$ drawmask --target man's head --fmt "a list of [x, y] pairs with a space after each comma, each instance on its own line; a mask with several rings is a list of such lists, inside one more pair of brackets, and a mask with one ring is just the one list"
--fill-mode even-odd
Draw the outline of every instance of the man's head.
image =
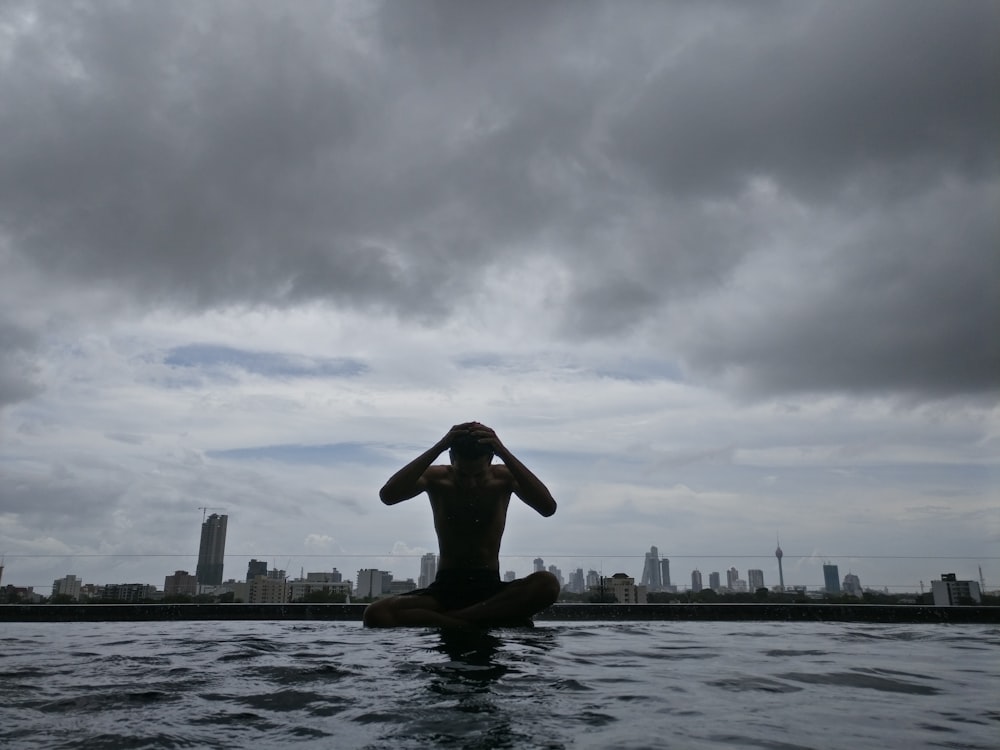
[[480, 443], [478, 438], [470, 434], [460, 435], [452, 440], [450, 451], [450, 457], [453, 464], [457, 462], [469, 463], [484, 460], [489, 463], [494, 455], [492, 447], [484, 443]]

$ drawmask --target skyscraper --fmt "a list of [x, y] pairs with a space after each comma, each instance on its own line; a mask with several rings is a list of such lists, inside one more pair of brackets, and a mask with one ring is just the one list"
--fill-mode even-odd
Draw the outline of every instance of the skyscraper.
[[748, 569], [747, 574], [748, 588], [750, 592], [754, 592], [758, 589], [765, 588], [764, 577], [763, 571], [759, 569]]
[[826, 594], [841, 594], [840, 584], [839, 569], [837, 565], [830, 563], [824, 563], [823, 568]]
[[251, 559], [248, 564], [248, 568], [246, 580], [247, 583], [251, 583], [257, 576], [267, 576], [267, 561], [259, 561], [255, 559]]
[[709, 576], [709, 588], [717, 593], [719, 593], [721, 589], [721, 580], [719, 572], [711, 572]]
[[661, 583], [664, 591], [673, 591], [674, 589], [671, 582], [670, 571], [670, 562], [668, 558], [663, 558], [660, 560], [661, 574]]
[[651, 546], [650, 551], [645, 554], [645, 559], [644, 568], [641, 580], [641, 584], [646, 586], [648, 591], [660, 591], [662, 587], [660, 564], [657, 546]]
[[735, 582], [739, 579], [739, 575], [738, 570], [734, 567], [732, 567], [726, 571], [727, 581], [727, 588], [731, 591], [735, 591], [736, 587]]
[[703, 587], [702, 582], [702, 576], [699, 570], [696, 569], [692, 571], [691, 578], [691, 591], [696, 593], [701, 591]]
[[844, 593], [859, 597], [863, 597], [863, 590], [861, 586], [859, 577], [853, 573], [849, 573], [844, 576], [843, 583], [843, 589]]
[[544, 560], [539, 557], [534, 559], [533, 564], [533, 568], [535, 572], [544, 571], [545, 569]]
[[216, 586], [221, 585], [223, 578], [223, 569], [228, 516], [213, 513], [202, 524], [198, 563], [196, 570], [197, 582], [199, 586]]
[[437, 555], [433, 553], [426, 553], [421, 557], [420, 568], [420, 573], [418, 577], [418, 588], [426, 588], [434, 582], [437, 574]]
[[775, 554], [778, 562], [779, 572], [779, 590], [784, 591], [785, 587], [784, 583], [783, 574], [782, 561], [783, 553], [780, 547], [780, 540], [776, 549]]

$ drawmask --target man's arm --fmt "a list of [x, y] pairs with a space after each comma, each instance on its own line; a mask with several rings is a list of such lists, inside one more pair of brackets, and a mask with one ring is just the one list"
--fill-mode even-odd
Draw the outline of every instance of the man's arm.
[[450, 447], [453, 439], [456, 435], [467, 433], [467, 429], [462, 426], [455, 426], [440, 440], [431, 448], [426, 451], [398, 471], [388, 480], [379, 493], [381, 501], [387, 505], [392, 505], [414, 497], [427, 489], [427, 482], [425, 474], [439, 455]]
[[547, 487], [518, 459], [505, 447], [492, 429], [483, 425], [476, 423], [472, 430], [472, 434], [479, 438], [479, 442], [489, 444], [495, 453], [509, 470], [515, 484], [513, 491], [521, 500], [545, 517], [551, 516], [556, 512], [557, 504]]

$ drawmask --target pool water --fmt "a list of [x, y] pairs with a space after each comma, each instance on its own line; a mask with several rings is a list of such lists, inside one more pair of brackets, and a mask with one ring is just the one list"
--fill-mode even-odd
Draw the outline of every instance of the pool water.
[[991, 625], [889, 625], [842, 623], [702, 622], [541, 622], [533, 629], [498, 629], [486, 632], [455, 632], [432, 629], [368, 630], [353, 622], [145, 622], [141, 623], [4, 623], [0, 628], [0, 747], [9, 748], [334, 748], [810, 748], [996, 748], [1000, 743], [1000, 629]]

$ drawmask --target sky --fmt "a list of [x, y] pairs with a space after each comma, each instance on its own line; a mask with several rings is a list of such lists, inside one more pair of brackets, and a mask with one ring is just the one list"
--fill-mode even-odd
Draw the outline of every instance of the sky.
[[536, 556], [562, 569], [641, 575], [644, 553], [656, 545], [682, 587], [692, 571], [761, 568], [768, 586], [778, 583], [774, 549], [781, 540], [786, 584], [821, 587], [826, 560], [872, 587], [912, 592], [948, 571], [1000, 589], [1000, 7], [994, 2], [507, 2], [8, 2], [0, 8], [0, 543], [8, 583], [47, 593], [54, 579], [73, 573], [87, 583], [162, 582], [174, 570], [194, 571], [203, 514], [228, 514], [226, 578], [244, 579], [250, 557], [290, 572], [379, 568], [416, 578], [420, 555], [437, 548], [425, 495], [389, 508], [377, 499], [384, 480], [462, 421], [483, 421], [551, 489], [560, 509], [548, 519], [513, 499], [500, 567], [526, 575]]

